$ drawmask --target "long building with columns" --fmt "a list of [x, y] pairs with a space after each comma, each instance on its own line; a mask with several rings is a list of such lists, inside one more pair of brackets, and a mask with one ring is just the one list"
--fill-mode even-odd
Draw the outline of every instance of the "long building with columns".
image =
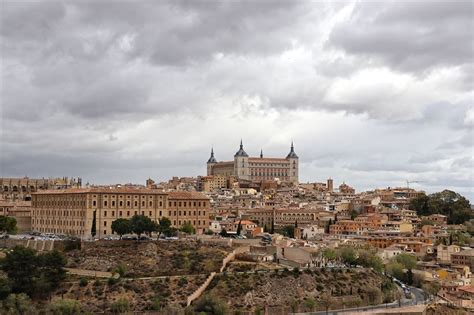
[[207, 175], [210, 176], [222, 175], [227, 177], [232, 176], [242, 180], [258, 181], [278, 179], [284, 181], [298, 183], [299, 161], [299, 157], [295, 154], [293, 143], [291, 144], [290, 151], [286, 158], [264, 157], [262, 150], [259, 157], [250, 157], [244, 150], [242, 141], [241, 141], [239, 150], [235, 153], [233, 161], [226, 161], [218, 162], [214, 155], [214, 150], [211, 148], [211, 155], [207, 163]]

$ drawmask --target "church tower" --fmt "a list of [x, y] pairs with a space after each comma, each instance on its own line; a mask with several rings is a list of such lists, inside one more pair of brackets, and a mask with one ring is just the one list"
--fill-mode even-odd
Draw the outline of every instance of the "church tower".
[[299, 171], [299, 158], [295, 152], [294, 151], [294, 146], [292, 141], [290, 151], [286, 158], [290, 163], [289, 176], [289, 180], [294, 183], [298, 183], [299, 179], [298, 173]]
[[217, 162], [217, 161], [214, 156], [213, 148], [211, 148], [211, 155], [207, 162], [207, 176], [213, 175], [212, 168]]
[[250, 178], [249, 158], [248, 154], [244, 151], [243, 146], [242, 140], [241, 139], [240, 145], [240, 149], [235, 153], [234, 158], [234, 174], [237, 178], [247, 180], [251, 179]]

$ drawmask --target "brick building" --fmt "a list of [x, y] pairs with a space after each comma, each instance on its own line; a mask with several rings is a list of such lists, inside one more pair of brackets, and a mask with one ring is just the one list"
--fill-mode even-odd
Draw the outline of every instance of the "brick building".
[[148, 189], [100, 188], [89, 188], [87, 189], [73, 189], [40, 191], [32, 194], [32, 230], [44, 233], [64, 234], [87, 238], [91, 236], [91, 232], [94, 216], [96, 221], [96, 236], [101, 237], [112, 234], [111, 225], [113, 221], [119, 218], [130, 218], [135, 215], [145, 215], [156, 222], [163, 217], [168, 217], [174, 227], [179, 227], [187, 221], [192, 223], [198, 233], [202, 233], [209, 226], [209, 214], [210, 204], [206, 196], [196, 192], [163, 192], [159, 190]]

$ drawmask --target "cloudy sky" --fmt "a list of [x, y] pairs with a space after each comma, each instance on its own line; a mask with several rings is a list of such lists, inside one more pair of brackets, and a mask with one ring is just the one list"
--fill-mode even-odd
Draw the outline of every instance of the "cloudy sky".
[[91, 183], [144, 183], [148, 177], [163, 181], [173, 176], [196, 176], [206, 173], [205, 163], [212, 145], [218, 160], [231, 160], [242, 137], [247, 153], [257, 156], [262, 148], [266, 156], [286, 156], [292, 139], [300, 159], [300, 181], [323, 181], [331, 175], [337, 184], [345, 181], [360, 190], [391, 186], [406, 186], [406, 180], [419, 181], [410, 185], [431, 192], [451, 188], [473, 199], [474, 56], [473, 5], [472, 1], [426, 2], [371, 2], [261, 1], [257, 4], [253, 1], [108, 1], [1, 1], [0, 176], [78, 176]]

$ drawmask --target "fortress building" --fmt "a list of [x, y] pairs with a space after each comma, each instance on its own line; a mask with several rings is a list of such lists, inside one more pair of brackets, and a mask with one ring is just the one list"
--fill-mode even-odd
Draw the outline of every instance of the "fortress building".
[[292, 142], [290, 151], [286, 158], [276, 158], [264, 157], [262, 150], [259, 157], [250, 157], [245, 151], [241, 140], [239, 151], [235, 153], [233, 161], [228, 161], [218, 162], [214, 156], [214, 152], [211, 148], [211, 155], [207, 163], [207, 176], [219, 175], [228, 177], [233, 176], [238, 179], [254, 181], [269, 180], [277, 179], [289, 182], [298, 183], [298, 177], [299, 159], [294, 151], [294, 147]]

